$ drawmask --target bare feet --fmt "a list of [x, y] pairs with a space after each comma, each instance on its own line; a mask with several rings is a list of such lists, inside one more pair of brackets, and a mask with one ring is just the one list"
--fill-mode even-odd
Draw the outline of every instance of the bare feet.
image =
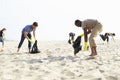
[[97, 46], [91, 48], [91, 55], [88, 56], [93, 56], [97, 55], [96, 47]]
[[5, 50], [1, 49], [0, 52], [3, 52]]
[[98, 54], [96, 53], [90, 53], [92, 54], [88, 56], [94, 56]]
[[97, 53], [93, 54], [96, 55], [97, 55]]
[[18, 53], [19, 51], [19, 47], [17, 51]]
[[31, 51], [31, 49], [29, 49], [29, 54]]
[[91, 56], [86, 59], [86, 60], [95, 59], [95, 57], [93, 56]]

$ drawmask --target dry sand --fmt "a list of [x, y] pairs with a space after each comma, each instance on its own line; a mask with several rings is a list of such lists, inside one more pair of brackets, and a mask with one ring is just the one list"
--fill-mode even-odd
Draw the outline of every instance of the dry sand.
[[[81, 51], [77, 54], [76, 58], [73, 54], [73, 49], [71, 45], [64, 41], [54, 41], [38, 42], [38, 46], [41, 52], [42, 53], [34, 54], [30, 54], [26, 51], [28, 51], [27, 47], [27, 43], [24, 42], [24, 44], [21, 49], [19, 53], [16, 53], [18, 42], [13, 41], [9, 41], [5, 42], [5, 47], [3, 52], [0, 52], [0, 80], [120, 80], [120, 42], [118, 39], [116, 42], [110, 41], [110, 43], [108, 44], [101, 41], [97, 41], [98, 48], [97, 46], [98, 55], [95, 59], [87, 60], [86, 60], [90, 54], [90, 51], [86, 51], [86, 52]], [[84, 53], [84, 57], [79, 57], [83, 55], [83, 54]]]

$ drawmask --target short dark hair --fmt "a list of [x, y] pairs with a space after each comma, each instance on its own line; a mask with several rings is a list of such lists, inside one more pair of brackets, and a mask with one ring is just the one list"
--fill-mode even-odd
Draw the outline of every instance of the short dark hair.
[[33, 23], [34, 26], [38, 26], [38, 23], [36, 22]]
[[2, 31], [6, 30], [6, 28], [4, 28], [0, 31]]
[[115, 33], [111, 34], [114, 36], [115, 36]]
[[81, 21], [77, 19], [76, 21], [75, 19], [75, 23], [77, 23]]
[[76, 21], [75, 19], [75, 25], [77, 26], [81, 26], [82, 21], [81, 23], [81, 21], [77, 19]]
[[69, 35], [70, 36], [75, 36], [75, 33], [70, 32]]

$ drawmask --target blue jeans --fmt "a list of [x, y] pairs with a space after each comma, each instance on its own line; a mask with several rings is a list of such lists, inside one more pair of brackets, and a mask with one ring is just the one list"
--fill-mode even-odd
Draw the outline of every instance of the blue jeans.
[[2, 42], [2, 46], [4, 47], [4, 41], [2, 37], [0, 37], [0, 42]]
[[[22, 34], [21, 37], [20, 43], [19, 43], [18, 47], [19, 49], [22, 45], [25, 39], [24, 34]], [[31, 43], [32, 42], [28, 41], [28, 48], [31, 49]], [[31, 34], [29, 32], [27, 36], [31, 39]]]

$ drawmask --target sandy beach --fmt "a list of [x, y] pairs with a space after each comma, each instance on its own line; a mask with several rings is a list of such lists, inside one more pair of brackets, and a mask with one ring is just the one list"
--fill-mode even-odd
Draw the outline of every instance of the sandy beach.
[[[110, 41], [109, 44], [106, 43], [102, 41], [96, 41], [97, 45], [98, 57], [97, 55], [95, 59], [89, 59], [91, 60], [86, 59], [88, 58], [90, 54], [90, 50], [85, 52], [81, 51], [75, 57], [73, 54], [73, 50], [72, 45], [68, 44], [67, 41], [50, 41], [38, 42], [38, 48], [40, 49], [41, 53], [35, 54], [30, 54], [26, 51], [28, 51], [27, 46], [27, 41], [25, 44], [25, 41], [19, 53], [16, 52], [18, 44], [18, 42], [12, 41], [6, 41], [5, 43], [5, 47], [3, 52], [0, 52], [0, 80], [120, 80], [120, 50], [120, 42], [118, 39], [116, 42]], [[84, 57], [83, 55], [84, 53]]]

